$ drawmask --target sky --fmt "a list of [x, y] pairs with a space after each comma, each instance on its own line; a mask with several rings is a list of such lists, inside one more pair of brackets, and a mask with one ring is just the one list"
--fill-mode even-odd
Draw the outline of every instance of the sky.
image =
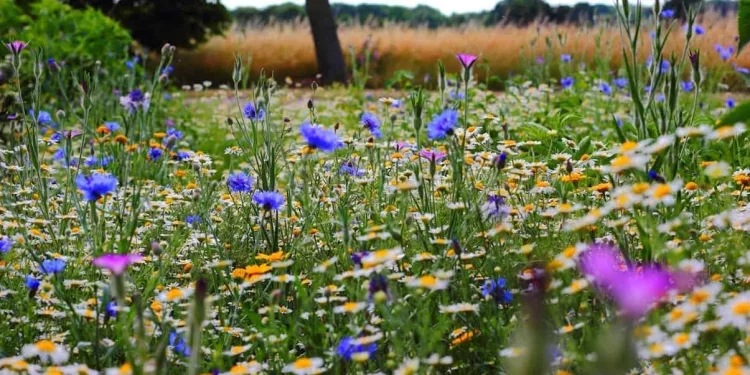
[[[461, 1], [451, 0], [331, 0], [332, 3], [345, 3], [352, 4], [369, 3], [406, 6], [411, 7], [421, 4], [429, 5], [440, 10], [445, 14], [458, 13], [473, 12], [492, 9], [496, 5], [499, 0], [465, 0]], [[304, 4], [304, 0], [219, 0], [226, 6], [231, 9], [241, 6], [251, 6], [260, 8], [274, 4], [280, 4], [289, 1], [299, 4]], [[579, 2], [584, 2], [606, 4], [614, 4], [614, 0], [546, 0], [550, 5], [572, 5]], [[644, 5], [653, 3], [653, 0], [643, 0]]]

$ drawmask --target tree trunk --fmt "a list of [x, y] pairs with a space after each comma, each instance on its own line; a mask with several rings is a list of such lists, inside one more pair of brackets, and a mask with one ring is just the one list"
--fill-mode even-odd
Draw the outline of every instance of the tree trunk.
[[306, 10], [311, 26], [314, 41], [319, 72], [321, 73], [325, 84], [336, 82], [345, 83], [347, 78], [345, 62], [337, 33], [337, 27], [330, 4], [328, 0], [306, 0]]

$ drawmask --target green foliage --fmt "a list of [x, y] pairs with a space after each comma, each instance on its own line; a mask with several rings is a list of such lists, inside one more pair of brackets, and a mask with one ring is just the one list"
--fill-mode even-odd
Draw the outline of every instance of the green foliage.
[[737, 53], [739, 54], [743, 48], [750, 40], [750, 0], [740, 0], [739, 4], [738, 19], [738, 28], [739, 40], [738, 44]]
[[106, 0], [64, 0], [76, 8], [92, 7], [100, 10], [117, 21], [130, 31], [132, 36], [143, 45], [152, 49], [160, 49], [164, 44], [168, 43], [179, 48], [191, 49], [196, 47], [214, 35], [221, 35], [231, 24], [232, 19], [226, 8], [219, 1], [199, 0], [122, 0], [118, 1]]
[[16, 5], [13, 0], [0, 0], [0, 30], [5, 30], [2, 32], [3, 38], [12, 39], [19, 39], [15, 36], [21, 31], [22, 27], [30, 21], [21, 8]]
[[9, 35], [3, 35], [2, 39], [16, 39], [28, 42], [31, 48], [43, 48], [45, 57], [63, 61], [69, 64], [92, 63], [107, 57], [124, 57], [131, 42], [128, 32], [111, 19], [94, 9], [76, 10], [55, 0], [42, 0], [31, 5], [28, 14], [24, 14], [11, 0], [1, 0], [0, 5], [0, 29], [10, 30]]

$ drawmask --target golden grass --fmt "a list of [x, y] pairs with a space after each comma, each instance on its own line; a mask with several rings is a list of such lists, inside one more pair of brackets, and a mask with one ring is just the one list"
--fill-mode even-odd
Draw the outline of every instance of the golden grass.
[[[381, 82], [399, 69], [412, 70], [419, 81], [426, 74], [435, 74], [437, 59], [442, 59], [450, 71], [457, 71], [458, 65], [453, 56], [456, 52], [463, 51], [479, 54], [489, 62], [490, 74], [504, 77], [512, 72], [522, 70], [521, 65], [549, 52], [556, 56], [561, 53], [571, 53], [576, 62], [592, 63], [597, 57], [609, 62], [612, 69], [620, 65], [621, 36], [617, 24], [611, 21], [600, 23], [590, 28], [571, 25], [550, 25], [541, 23], [526, 27], [499, 25], [495, 27], [470, 26], [431, 30], [424, 28], [410, 28], [393, 24], [380, 28], [365, 26], [341, 26], [338, 35], [348, 62], [349, 46], [355, 46], [358, 50], [369, 37], [379, 57], [371, 72], [375, 75], [375, 82]], [[183, 79], [201, 80], [206, 79], [221, 83], [230, 81], [234, 53], [252, 57], [252, 72], [255, 76], [263, 69], [281, 80], [288, 76], [296, 79], [313, 78], [317, 71], [313, 42], [307, 22], [299, 22], [233, 31], [222, 37], [215, 37], [196, 51], [179, 53], [175, 64]], [[697, 21], [706, 31], [705, 35], [695, 37], [691, 47], [701, 49], [703, 65], [709, 69], [728, 69], [733, 61], [742, 66], [750, 66], [750, 52], [745, 52], [728, 62], [722, 62], [714, 49], [714, 44], [731, 45], [737, 32], [735, 17], [725, 18], [715, 14], [707, 14]], [[675, 24], [666, 53], [674, 51], [680, 53], [684, 47], [684, 31]], [[639, 53], [644, 60], [648, 50], [645, 44]], [[650, 39], [645, 32], [642, 38], [647, 44]]]

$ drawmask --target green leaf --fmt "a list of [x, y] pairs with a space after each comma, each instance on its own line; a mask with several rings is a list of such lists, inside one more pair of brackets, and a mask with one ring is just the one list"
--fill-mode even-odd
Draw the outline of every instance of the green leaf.
[[743, 48], [750, 40], [750, 0], [740, 0], [739, 4], [738, 15], [738, 31], [739, 39], [737, 53], [739, 55]]
[[721, 118], [719, 123], [722, 125], [732, 125], [739, 122], [746, 122], [750, 121], [750, 101], [746, 101], [736, 107], [727, 113]]

